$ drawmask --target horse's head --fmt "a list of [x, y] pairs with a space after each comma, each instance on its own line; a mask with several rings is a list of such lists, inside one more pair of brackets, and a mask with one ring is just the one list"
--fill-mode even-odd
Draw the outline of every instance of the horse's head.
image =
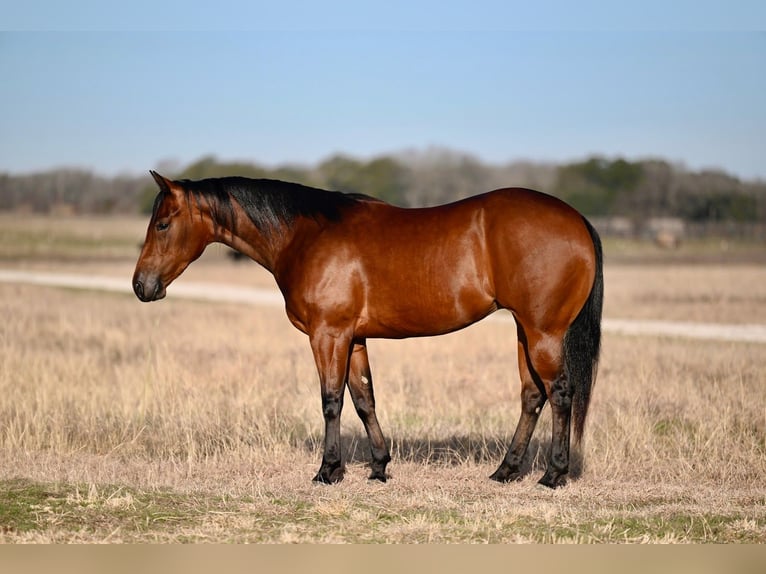
[[137, 263], [133, 278], [133, 288], [136, 295], [141, 301], [147, 302], [162, 299], [166, 293], [166, 287], [185, 270], [187, 266], [201, 255], [211, 238], [208, 218], [201, 211], [198, 203], [188, 196], [181, 182], [171, 181], [152, 171], [152, 175], [160, 188], [160, 192], [155, 200], [152, 216], [148, 227], [145, 241]]

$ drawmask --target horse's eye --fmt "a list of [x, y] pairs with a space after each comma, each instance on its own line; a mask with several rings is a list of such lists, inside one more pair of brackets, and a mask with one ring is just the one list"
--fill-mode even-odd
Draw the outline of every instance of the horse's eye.
[[156, 225], [156, 230], [159, 231], [163, 231], [167, 230], [169, 226], [169, 222], [158, 222]]

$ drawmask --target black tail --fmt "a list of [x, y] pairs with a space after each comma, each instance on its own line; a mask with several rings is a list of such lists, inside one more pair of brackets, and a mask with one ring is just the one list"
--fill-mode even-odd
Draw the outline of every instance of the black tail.
[[596, 272], [594, 282], [589, 296], [580, 312], [567, 331], [564, 340], [565, 369], [573, 391], [572, 415], [575, 443], [581, 442], [593, 385], [596, 379], [601, 337], [601, 322], [603, 302], [603, 257], [601, 241], [597, 232], [588, 221], [583, 218], [593, 241], [596, 260]]

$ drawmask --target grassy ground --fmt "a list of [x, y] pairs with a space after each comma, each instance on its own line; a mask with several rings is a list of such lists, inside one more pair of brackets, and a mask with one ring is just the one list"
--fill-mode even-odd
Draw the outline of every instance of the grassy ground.
[[499, 486], [487, 479], [504, 452], [519, 412], [512, 327], [489, 321], [439, 339], [370, 342], [381, 422], [392, 447], [391, 480], [385, 485], [366, 482], [367, 441], [351, 408], [346, 408], [343, 431], [348, 469], [344, 483], [330, 487], [310, 483], [319, 461], [322, 426], [316, 377], [306, 339], [291, 328], [279, 310], [171, 300], [145, 306], [125, 296], [7, 285], [0, 287], [3, 322], [0, 338], [4, 360], [0, 380], [0, 541], [269, 541], [429, 542], [600, 541], [766, 542], [766, 459], [762, 346], [608, 336], [587, 433], [582, 476], [560, 491], [541, 490], [535, 485], [545, 463], [550, 426], [547, 409], [529, 451], [529, 476], [520, 483]]
[[[281, 310], [172, 299], [147, 305], [123, 295], [0, 284], [0, 542], [766, 542], [766, 392], [762, 345], [607, 335], [577, 480], [557, 492], [536, 487], [546, 461], [551, 422], [546, 408], [530, 449], [525, 480], [502, 486], [487, 479], [504, 454], [520, 411], [513, 330], [507, 322], [483, 322], [459, 333], [437, 338], [369, 342], [381, 423], [393, 452], [388, 484], [367, 482], [367, 441], [349, 400], [342, 420], [347, 476], [341, 484], [329, 487], [310, 483], [321, 456], [322, 421], [317, 377], [306, 338], [291, 327]], [[623, 265], [608, 262], [606, 316], [737, 322], [766, 322], [766, 270], [756, 265]], [[29, 224], [29, 233], [48, 233], [47, 254], [30, 255], [23, 222], [3, 220], [4, 233], [13, 237], [0, 257], [4, 266], [46, 268], [129, 277], [144, 223]], [[180, 279], [270, 285], [271, 279], [254, 265], [232, 263], [216, 247]], [[104, 254], [100, 238], [110, 236], [119, 248]], [[77, 248], [57, 237], [80, 236]]]
[[22, 215], [0, 212], [0, 260], [7, 262], [56, 261], [102, 261], [135, 257], [139, 243], [143, 241], [146, 229], [147, 219], [133, 216], [115, 217], [80, 217], [62, 218]]

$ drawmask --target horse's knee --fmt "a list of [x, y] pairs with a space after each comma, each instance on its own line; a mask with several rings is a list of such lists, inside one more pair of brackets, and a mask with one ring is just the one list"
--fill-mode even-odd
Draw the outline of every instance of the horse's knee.
[[322, 408], [325, 419], [335, 419], [339, 417], [342, 409], [342, 395], [328, 394], [322, 394]]

